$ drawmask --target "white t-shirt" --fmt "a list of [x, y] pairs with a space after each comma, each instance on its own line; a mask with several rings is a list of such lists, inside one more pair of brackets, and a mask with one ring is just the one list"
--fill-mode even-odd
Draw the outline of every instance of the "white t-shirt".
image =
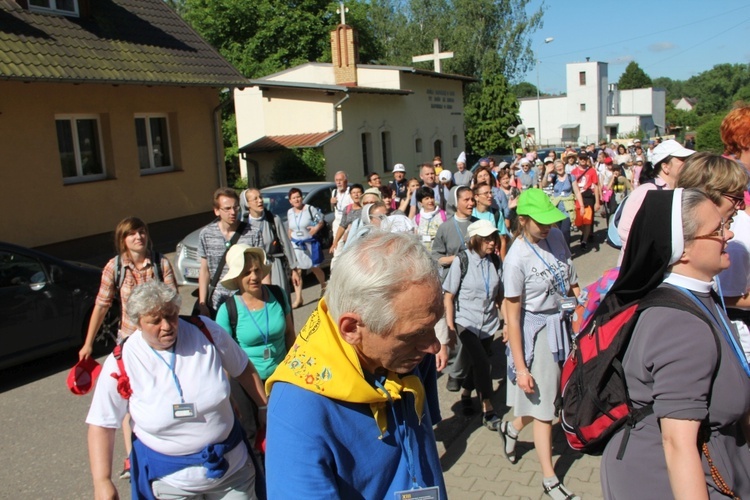
[[[560, 230], [553, 227], [546, 239], [534, 244], [528, 243], [520, 235], [512, 244], [503, 263], [503, 280], [506, 297], [521, 297], [522, 309], [538, 313], [558, 309], [558, 301], [566, 295], [572, 284], [577, 284], [578, 279], [569, 248]], [[559, 280], [563, 281], [564, 293], [560, 289]]]
[[731, 264], [729, 268], [721, 272], [718, 276], [721, 287], [722, 294], [727, 297], [737, 297], [745, 294], [750, 288], [750, 216], [744, 211], [739, 211], [735, 217], [731, 226], [731, 230], [734, 234], [733, 239], [728, 242], [726, 250], [730, 257]]
[[[98, 380], [86, 423], [106, 428], [119, 428], [126, 413], [130, 411], [134, 433], [145, 445], [158, 452], [169, 455], [182, 455], [196, 453], [208, 445], [224, 441], [232, 430], [235, 418], [229, 399], [230, 386], [224, 370], [234, 377], [241, 374], [249, 362], [247, 356], [224, 330], [208, 318], [201, 317], [211, 333], [214, 344], [195, 326], [180, 319], [175, 354], [174, 372], [182, 389], [185, 403], [195, 403], [196, 417], [191, 419], [174, 419], [172, 405], [182, 403], [170, 366], [173, 351], [155, 351], [144, 340], [140, 329], [133, 333], [124, 345], [122, 357], [133, 391], [129, 400], [123, 399], [117, 391], [117, 381], [110, 374], [120, 372], [113, 354], [107, 357]], [[189, 467], [161, 479], [172, 486], [193, 491], [199, 491], [212, 488], [241, 468], [248, 461], [247, 448], [243, 445], [239, 445], [225, 455], [230, 467], [221, 479], [206, 478], [206, 470], [203, 466]]]

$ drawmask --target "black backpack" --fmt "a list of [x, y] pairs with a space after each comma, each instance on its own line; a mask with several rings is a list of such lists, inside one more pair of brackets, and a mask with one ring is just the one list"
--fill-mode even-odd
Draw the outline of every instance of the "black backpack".
[[[229, 297], [224, 303], [227, 309], [230, 326], [230, 336], [236, 341], [237, 339], [236, 330], [238, 322], [238, 315], [237, 306], [233, 295]], [[285, 293], [282, 288], [277, 285], [264, 285], [269, 289], [270, 293], [274, 296], [276, 300], [283, 308]]]
[[714, 372], [714, 378], [720, 365], [721, 349], [716, 329], [700, 308], [683, 293], [673, 288], [659, 287], [650, 292], [641, 300], [622, 307], [600, 319], [599, 325], [593, 321], [576, 338], [572, 349], [562, 368], [560, 396], [556, 403], [562, 429], [570, 447], [583, 453], [595, 455], [601, 454], [610, 438], [622, 427], [627, 426], [616, 458], [621, 459], [628, 441], [630, 430], [642, 419], [653, 413], [653, 403], [637, 409], [634, 408], [628, 394], [622, 362], [640, 314], [651, 306], [667, 307], [689, 312], [707, 323], [713, 335], [719, 355], [719, 361]]
[[[321, 245], [322, 247], [326, 249], [330, 247], [332, 243], [332, 232], [331, 228], [323, 217], [320, 222], [322, 222], [322, 226], [313, 236]], [[315, 217], [312, 211], [312, 207], [309, 205], [307, 205], [308, 211], [310, 215], [311, 220], [315, 221]]]

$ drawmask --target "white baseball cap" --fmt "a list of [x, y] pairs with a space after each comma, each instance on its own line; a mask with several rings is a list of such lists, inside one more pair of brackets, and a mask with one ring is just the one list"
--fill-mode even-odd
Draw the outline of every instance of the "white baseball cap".
[[673, 139], [669, 139], [656, 146], [653, 151], [653, 165], [655, 166], [660, 163], [669, 156], [680, 158], [686, 158], [695, 153], [695, 151], [684, 147], [679, 143]]
[[403, 164], [399, 163], [398, 163], [394, 165], [393, 170], [394, 174], [396, 172], [405, 172], [405, 167]]
[[445, 169], [443, 170], [442, 170], [438, 177], [440, 182], [447, 182], [451, 180], [452, 176], [451, 172]]

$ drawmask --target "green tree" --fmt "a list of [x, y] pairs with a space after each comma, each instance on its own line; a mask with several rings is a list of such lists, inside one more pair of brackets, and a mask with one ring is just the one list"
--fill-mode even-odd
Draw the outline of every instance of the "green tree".
[[322, 151], [315, 149], [310, 148], [306, 149], [298, 149], [286, 151], [278, 158], [274, 164], [270, 179], [272, 183], [281, 183], [315, 181], [320, 181], [325, 179], [325, 161]]
[[[535, 85], [528, 82], [520, 82], [520, 83], [511, 87], [511, 91], [517, 98], [532, 97], [536, 97], [537, 93], [537, 88]], [[544, 93], [540, 93], [540, 95], [544, 95]]]
[[684, 81], [678, 80], [673, 80], [667, 77], [660, 77], [652, 79], [652, 86], [655, 88], [662, 88], [666, 90], [666, 97], [667, 101], [677, 100], [685, 96], [684, 89]]
[[652, 83], [651, 79], [640, 67], [635, 61], [631, 61], [621, 76], [618, 83], [618, 89], [623, 90], [645, 88], [651, 87]]
[[490, 65], [486, 68], [481, 81], [481, 89], [470, 94], [465, 107], [465, 113], [467, 128], [466, 137], [470, 150], [481, 155], [486, 155], [499, 150], [508, 150], [511, 146], [511, 140], [506, 133], [507, 128], [518, 123], [517, 115], [519, 106], [518, 101], [515, 96], [510, 90], [507, 80], [500, 70], [499, 60], [494, 69]]
[[696, 111], [699, 115], [711, 115], [715, 113], [723, 113], [729, 110], [733, 104], [734, 98], [741, 88], [750, 84], [750, 64], [719, 64], [709, 70], [692, 77], [685, 82], [685, 92], [698, 100]]
[[700, 151], [708, 151], [716, 153], [722, 153], [724, 148], [721, 138], [720, 131], [720, 127], [723, 120], [723, 115], [716, 115], [707, 121], [696, 130], [696, 149]]

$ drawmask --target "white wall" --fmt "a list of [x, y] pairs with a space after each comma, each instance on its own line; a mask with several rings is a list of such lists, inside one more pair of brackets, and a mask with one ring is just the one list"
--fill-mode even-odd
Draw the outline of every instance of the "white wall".
[[[615, 90], [611, 97], [615, 102], [609, 104], [608, 64], [601, 62], [590, 62], [570, 63], [566, 65], [567, 95], [558, 97], [541, 99], [541, 134], [537, 134], [542, 139], [537, 141], [540, 146], [557, 145], [570, 142], [591, 143], [607, 136], [609, 128], [605, 130], [605, 125], [618, 124], [618, 136], [638, 131], [639, 127], [650, 133], [654, 130], [654, 124], [664, 133], [666, 93], [663, 89], [639, 89], [620, 91]], [[537, 101], [534, 97], [519, 99], [519, 115], [523, 124], [528, 128], [538, 130]], [[579, 124], [579, 129], [562, 130], [561, 125]], [[610, 104], [619, 111], [618, 115], [607, 115]], [[585, 85], [580, 83], [580, 72], [585, 72], [586, 76]], [[580, 109], [583, 103], [585, 110]]]
[[[463, 98], [463, 83], [458, 80], [413, 74], [396, 70], [366, 67], [359, 70], [359, 86], [409, 89], [414, 93], [406, 96], [375, 94], [350, 93], [348, 99], [341, 104], [337, 126], [342, 133], [323, 146], [327, 167], [327, 177], [332, 180], [336, 171], [345, 170], [353, 182], [361, 182], [365, 176], [362, 148], [362, 133], [370, 133], [369, 170], [386, 174], [384, 178], [390, 178], [390, 170], [396, 162], [407, 166], [407, 176], [417, 175], [417, 164], [432, 161], [435, 141], [441, 141], [444, 164], [451, 169], [459, 153], [465, 149]], [[235, 92], [238, 138], [241, 147], [264, 136], [325, 132], [334, 129], [333, 104], [346, 95], [340, 92], [327, 96], [322, 92], [300, 89], [270, 89], [264, 92], [255, 87]], [[251, 175], [257, 162], [260, 179], [267, 179], [274, 159], [278, 153], [249, 156]], [[307, 64], [292, 72], [296, 78], [301, 74], [318, 75], [322, 68], [333, 74], [331, 65]], [[381, 135], [385, 131], [389, 136], [389, 149], [386, 154], [388, 165], [384, 165]], [[248, 161], [240, 160], [242, 175], [247, 177]], [[416, 152], [416, 139], [422, 139], [422, 152]]]

